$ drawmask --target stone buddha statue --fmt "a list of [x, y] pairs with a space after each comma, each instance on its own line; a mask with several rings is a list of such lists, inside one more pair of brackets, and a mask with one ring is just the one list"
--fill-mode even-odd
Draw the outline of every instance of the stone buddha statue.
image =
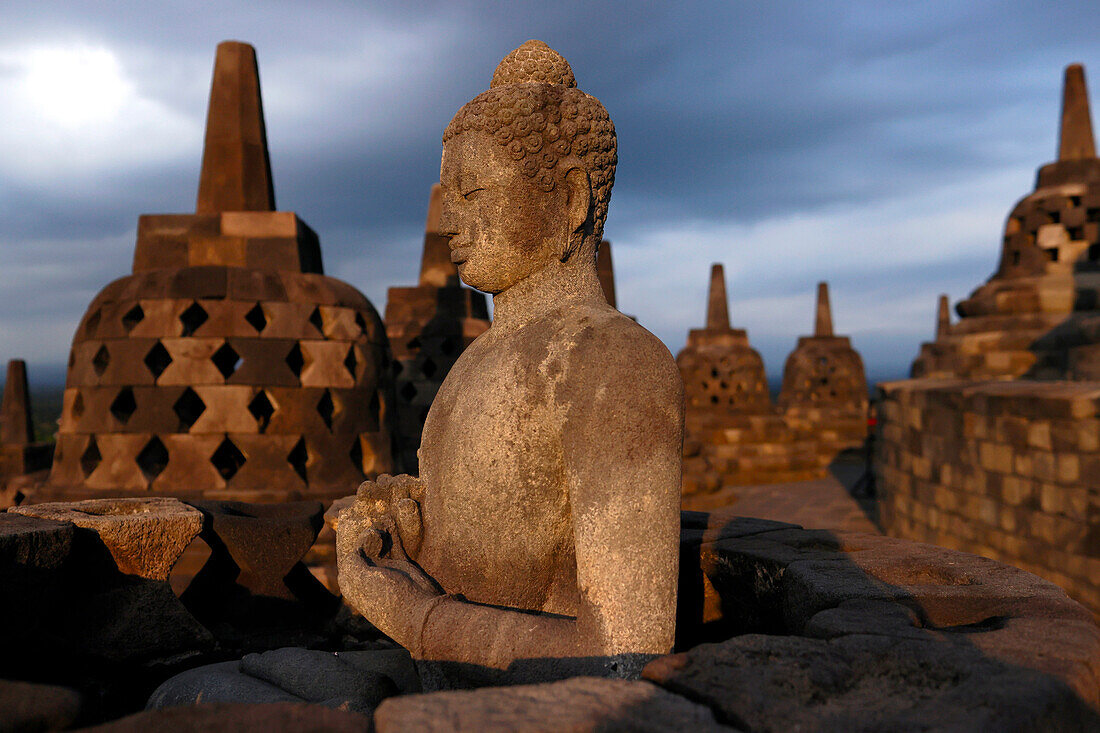
[[492, 670], [518, 669], [527, 660], [610, 660], [666, 653], [672, 648], [675, 622], [683, 416], [681, 379], [670, 353], [657, 338], [607, 304], [597, 276], [596, 256], [608, 208], [617, 159], [615, 129], [601, 102], [578, 89], [568, 62], [542, 42], [530, 40], [502, 59], [488, 89], [460, 108], [443, 135], [441, 229], [463, 282], [494, 297], [493, 325], [466, 349], [450, 371], [427, 415], [419, 454], [420, 476], [384, 476], [360, 486], [356, 501], [339, 516], [337, 530], [339, 583], [347, 603], [420, 660], [457, 663]]

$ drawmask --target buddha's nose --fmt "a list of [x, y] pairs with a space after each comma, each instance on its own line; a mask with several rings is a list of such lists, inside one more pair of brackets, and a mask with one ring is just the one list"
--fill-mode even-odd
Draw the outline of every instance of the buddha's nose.
[[444, 204], [441, 209], [438, 225], [438, 235], [449, 239], [455, 237], [458, 233], [450, 207]]

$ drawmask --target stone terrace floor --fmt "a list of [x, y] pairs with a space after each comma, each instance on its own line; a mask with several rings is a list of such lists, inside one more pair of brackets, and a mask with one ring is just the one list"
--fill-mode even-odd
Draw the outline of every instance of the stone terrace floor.
[[729, 507], [740, 516], [753, 517], [796, 524], [809, 529], [829, 529], [882, 534], [873, 520], [875, 512], [873, 499], [855, 499], [851, 492], [864, 473], [864, 464], [836, 462], [830, 468], [830, 475], [822, 479], [790, 483], [746, 486], [729, 486], [710, 496], [696, 496], [683, 508], [704, 511]]

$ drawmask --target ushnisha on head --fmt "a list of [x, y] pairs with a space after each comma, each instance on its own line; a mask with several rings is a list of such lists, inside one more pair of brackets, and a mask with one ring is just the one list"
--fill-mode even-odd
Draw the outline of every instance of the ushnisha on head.
[[[464, 190], [451, 191], [451, 213], [474, 199], [470, 194], [483, 190], [480, 182], [458, 184], [462, 175], [487, 178], [499, 188], [507, 185], [510, 201], [525, 204], [514, 207], [528, 214], [535, 208], [549, 212], [573, 210], [565, 218], [569, 226], [563, 260], [587, 242], [594, 255], [606, 218], [617, 161], [615, 129], [600, 101], [578, 89], [571, 68], [564, 58], [541, 41], [530, 40], [506, 56], [497, 67], [488, 90], [459, 109], [443, 134], [444, 160], [441, 176], [444, 189], [457, 186]], [[544, 222], [529, 219], [524, 224], [529, 249], [536, 249], [539, 237], [560, 238], [560, 232], [549, 232]], [[448, 217], [446, 196], [443, 210], [458, 235], [471, 234], [461, 229], [477, 227], [465, 210], [457, 217]], [[492, 215], [496, 221], [509, 220], [509, 213], [499, 204], [482, 212], [482, 218]], [[495, 169], [510, 169], [520, 175], [505, 180], [503, 173], [489, 175]], [[469, 283], [493, 292], [498, 283]], [[479, 280], [479, 271], [470, 273]], [[462, 240], [451, 245], [462, 247]]]

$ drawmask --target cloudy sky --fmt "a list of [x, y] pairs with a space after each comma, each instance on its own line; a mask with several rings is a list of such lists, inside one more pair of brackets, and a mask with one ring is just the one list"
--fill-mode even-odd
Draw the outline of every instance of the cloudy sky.
[[1014, 201], [1032, 189], [1036, 167], [1054, 158], [1062, 68], [1075, 60], [1100, 75], [1100, 46], [1094, 2], [717, 2], [262, 2], [8, 2], [0, 37], [0, 358], [24, 357], [38, 375], [60, 375], [78, 319], [99, 288], [130, 270], [138, 214], [193, 211], [215, 44], [228, 38], [249, 41], [257, 47], [278, 208], [296, 212], [320, 234], [327, 272], [361, 288], [381, 312], [387, 286], [415, 283], [428, 188], [437, 179], [441, 131], [459, 106], [484, 89], [499, 58], [530, 37], [545, 40], [570, 60], [581, 88], [601, 99], [617, 125], [620, 163], [605, 236], [613, 241], [620, 306], [678, 351], [689, 328], [702, 325], [709, 263], [725, 263], [733, 324], [745, 328], [774, 376], [797, 338], [811, 328], [815, 282], [830, 281], [836, 329], [851, 335], [873, 379], [901, 376], [934, 326], [935, 296], [944, 291], [956, 302], [985, 280], [996, 266], [1002, 223]]

